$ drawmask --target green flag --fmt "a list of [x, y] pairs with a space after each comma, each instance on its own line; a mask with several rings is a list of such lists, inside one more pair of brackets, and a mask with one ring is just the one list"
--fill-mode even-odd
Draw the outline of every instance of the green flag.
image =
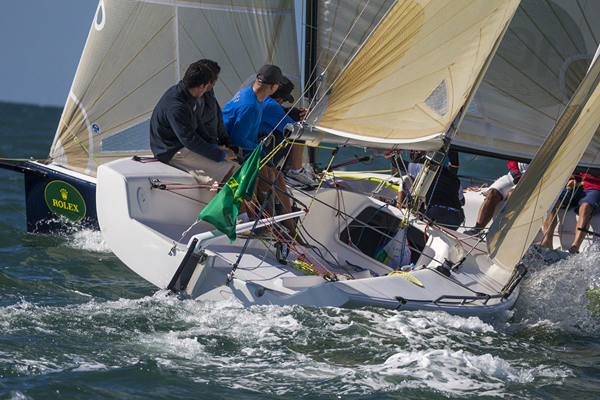
[[254, 190], [255, 184], [258, 174], [260, 163], [260, 157], [262, 150], [262, 141], [256, 148], [250, 156], [243, 164], [232, 176], [216, 196], [203, 210], [199, 215], [198, 220], [203, 220], [212, 224], [221, 232], [227, 235], [232, 243], [236, 238], [236, 217], [244, 199], [251, 200]]

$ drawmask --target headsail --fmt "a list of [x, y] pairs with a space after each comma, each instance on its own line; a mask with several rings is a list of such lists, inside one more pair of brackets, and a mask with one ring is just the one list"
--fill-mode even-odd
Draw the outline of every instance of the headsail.
[[233, 2], [225, 0], [200, 1], [196, 0], [100, 0], [96, 14], [56, 134], [50, 153], [50, 160], [74, 170], [95, 176], [97, 165], [119, 158], [139, 154], [150, 154], [149, 139], [149, 118], [158, 100], [169, 87], [177, 83], [191, 63], [203, 58], [215, 59], [221, 66], [220, 82], [215, 88], [218, 99], [224, 104], [263, 63], [277, 63], [299, 88], [299, 67], [295, 27], [294, 4], [293, 0], [246, 0]]
[[[511, 159], [531, 159], [545, 139], [585, 75], [600, 40], [600, 2], [585, 0], [522, 0], [491, 64], [459, 129], [459, 133], [453, 144], [469, 150]], [[582, 165], [592, 165], [596, 168], [600, 168], [600, 159], [593, 160], [597, 147], [592, 145], [583, 156]]]
[[600, 61], [596, 59], [560, 118], [540, 149], [503, 209], [492, 225], [487, 237], [488, 252], [498, 265], [508, 270], [512, 269], [520, 259], [533, 241], [547, 215], [548, 210], [552, 207], [568, 178], [589, 144], [600, 123]]
[[463, 105], [497, 40], [511, 19], [518, 5], [516, 0], [464, 0], [450, 2], [443, 0], [367, 1], [353, 0], [349, 1], [322, 1], [326, 16], [320, 27], [318, 56], [324, 84], [320, 91], [321, 97], [309, 121], [321, 131], [337, 136], [336, 141], [377, 143], [391, 146], [397, 144], [407, 148], [439, 148], [441, 144], [440, 135], [447, 130]]

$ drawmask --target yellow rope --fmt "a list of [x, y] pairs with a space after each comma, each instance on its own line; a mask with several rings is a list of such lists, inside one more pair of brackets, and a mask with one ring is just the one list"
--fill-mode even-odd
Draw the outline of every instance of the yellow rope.
[[417, 279], [412, 275], [400, 270], [396, 270], [389, 273], [388, 276], [395, 275], [399, 275], [401, 276], [410, 282], [420, 287], [423, 287], [423, 284]]
[[260, 164], [259, 169], [263, 168], [274, 156], [279, 150], [281, 148], [284, 146], [287, 146], [288, 143], [285, 141], [283, 141], [277, 146], [269, 153], [262, 159]]
[[389, 181], [374, 177], [359, 177], [355, 175], [351, 174], [335, 174], [335, 176], [333, 172], [323, 172], [326, 173], [326, 174], [340, 178], [354, 178], [358, 180], [373, 181], [380, 183], [382, 183], [386, 186], [391, 188], [395, 190], [399, 190], [399, 185], [392, 183], [389, 182]]
[[[358, 174], [369, 173], [382, 173], [391, 172], [391, 169], [387, 169], [385, 170], [378, 170], [362, 171], [364, 170], [356, 171], [343, 171], [345, 172], [349, 172]], [[340, 176], [339, 174], [338, 176]]]
[[[313, 147], [324, 149], [334, 150], [337, 148], [335, 147], [317, 146], [309, 146], [308, 144], [304, 143], [302, 143], [294, 142], [295, 145], [297, 145]], [[289, 142], [291, 141], [287, 140], [285, 140]]]
[[73, 139], [76, 143], [80, 145], [82, 148], [88, 155], [90, 157], [99, 165], [101, 165], [89, 151], [78, 139], [75, 135], [73, 138]]
[[312, 265], [300, 260], [296, 260], [292, 261], [288, 261], [288, 264], [293, 268], [305, 274], [306, 275], [318, 275], [318, 274]]

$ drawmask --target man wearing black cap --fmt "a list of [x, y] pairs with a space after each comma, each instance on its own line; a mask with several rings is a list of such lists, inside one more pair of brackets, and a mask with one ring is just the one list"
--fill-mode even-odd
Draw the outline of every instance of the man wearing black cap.
[[[253, 85], [240, 90], [225, 106], [222, 111], [225, 126], [233, 145], [239, 146], [246, 152], [253, 151], [258, 145], [258, 130], [263, 110], [263, 101], [277, 90], [280, 85], [289, 82], [283, 75], [278, 66], [268, 64], [262, 66], [257, 72]], [[276, 181], [276, 188], [279, 192], [287, 194], [285, 179], [275, 168], [264, 166], [260, 171], [261, 175], [271, 182]], [[269, 190], [271, 185], [258, 178], [259, 189], [258, 193], [259, 201], [263, 201], [263, 194]], [[291, 202], [288, 196], [279, 194], [279, 200], [285, 212], [291, 212]], [[293, 238], [296, 231], [292, 221], [287, 220], [281, 222], [290, 232]], [[272, 215], [276, 214], [273, 201], [270, 201], [266, 211]]]
[[279, 67], [268, 64], [262, 66], [257, 73], [257, 77], [253, 85], [239, 91], [225, 106], [222, 111], [225, 126], [233, 144], [242, 148], [247, 152], [251, 152], [258, 144], [258, 130], [261, 119], [263, 107], [262, 103], [267, 97], [275, 92], [281, 83], [287, 83], [288, 79], [284, 77]]
[[[303, 108], [293, 108], [287, 109], [282, 106], [284, 102], [294, 103], [294, 99], [291, 93], [294, 88], [294, 84], [290, 81], [280, 85], [276, 92], [266, 98], [263, 102], [263, 110], [261, 122], [259, 128], [259, 132], [273, 133], [274, 139], [269, 147], [266, 148], [267, 153], [271, 151], [285, 139], [283, 132], [286, 125], [290, 123], [294, 123], [304, 119], [307, 113], [307, 109]], [[303, 146], [295, 143], [290, 150], [288, 147], [282, 147], [272, 158], [273, 163], [279, 164], [284, 157], [289, 154], [288, 170], [286, 175], [296, 181], [305, 185], [315, 185], [319, 183], [303, 166]]]

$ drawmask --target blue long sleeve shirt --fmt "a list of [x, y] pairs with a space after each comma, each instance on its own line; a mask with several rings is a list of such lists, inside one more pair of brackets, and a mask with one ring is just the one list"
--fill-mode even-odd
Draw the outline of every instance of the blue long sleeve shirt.
[[168, 89], [156, 105], [150, 120], [150, 144], [152, 152], [157, 159], [166, 163], [181, 149], [185, 147], [200, 155], [217, 162], [223, 161], [226, 152], [209, 144], [210, 137], [201, 121], [201, 110], [196, 98], [191, 95], [181, 80], [178, 84]]
[[287, 115], [285, 109], [275, 100], [269, 96], [262, 103], [263, 107], [262, 116], [258, 131], [259, 132], [264, 131], [268, 133], [275, 131], [283, 132], [285, 127], [289, 123], [295, 123], [295, 121]]
[[261, 119], [263, 108], [262, 104], [258, 99], [251, 86], [239, 91], [225, 106], [222, 111], [225, 127], [232, 143], [246, 150], [254, 150], [257, 146], [258, 130]]

